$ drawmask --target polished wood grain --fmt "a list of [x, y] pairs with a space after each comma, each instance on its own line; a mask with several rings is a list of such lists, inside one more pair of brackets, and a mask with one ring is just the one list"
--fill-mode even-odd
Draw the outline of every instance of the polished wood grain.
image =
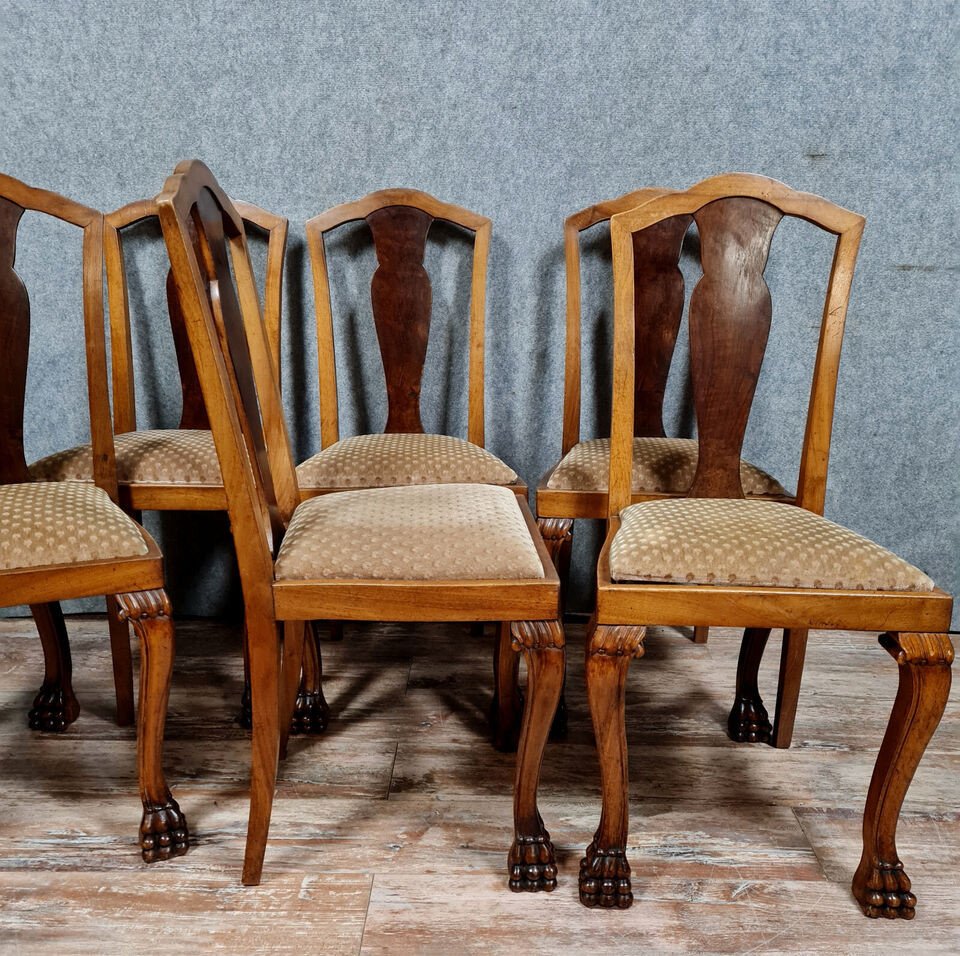
[[[785, 627], [778, 704], [784, 714], [771, 741], [782, 748], [790, 743], [809, 628], [889, 629], [884, 645], [895, 649], [904, 676], [875, 769], [864, 819], [864, 856], [852, 888], [866, 915], [911, 918], [915, 901], [892, 842], [897, 819], [908, 783], [938, 722], [948, 686], [952, 649], [947, 636], [953, 601], [944, 591], [912, 592], [677, 584], [617, 584], [610, 577], [609, 547], [620, 526], [620, 513], [631, 501], [633, 403], [635, 399], [634, 234], [678, 215], [693, 215], [700, 232], [704, 275], [690, 299], [691, 364], [700, 456], [690, 496], [740, 498], [739, 455], [770, 325], [771, 303], [763, 272], [772, 233], [783, 216], [798, 216], [837, 236], [814, 374], [796, 505], [821, 514], [840, 345], [855, 257], [864, 222], [861, 217], [817, 197], [793, 191], [779, 182], [745, 174], [728, 174], [652, 201], [611, 219], [615, 289], [614, 382], [607, 537], [598, 565], [596, 622], [598, 632], [653, 623], [747, 627], [738, 667], [737, 696], [727, 727], [733, 739], [755, 743], [771, 737], [756, 679], [770, 627]], [[583, 871], [581, 885], [586, 905], [629, 906], [630, 874], [621, 864], [626, 824], [604, 831], [604, 820], [625, 813], [626, 790], [604, 785], [602, 826], [586, 857], [612, 861]], [[595, 724], [610, 723], [610, 701], [618, 699], [619, 675], [599, 669], [588, 670]], [[626, 780], [626, 748], [604, 747], [599, 729], [603, 781]]]
[[[126, 685], [130, 675], [128, 639], [123, 621], [129, 617], [140, 636], [144, 661], [138, 734], [138, 768], [143, 806], [139, 843], [145, 862], [185, 853], [188, 839], [186, 822], [166, 785], [162, 765], [162, 732], [166, 711], [166, 695], [156, 685], [168, 685], [173, 656], [173, 629], [163, 585], [162, 555], [143, 529], [145, 555], [54, 565], [16, 566], [0, 569], [0, 608], [29, 603], [34, 613], [44, 653], [44, 681], [28, 718], [32, 729], [63, 732], [81, 711], [72, 686], [72, 655], [58, 601], [105, 594], [112, 612], [118, 604], [120, 612], [112, 615], [111, 641], [119, 723], [127, 724], [132, 711], [132, 693]], [[0, 235], [0, 262], [8, 267], [0, 282], [1, 305], [10, 306], [12, 334], [5, 342], [12, 350], [13, 375], [5, 384], [5, 436], [20, 445], [20, 455], [10, 455], [16, 466], [23, 461], [22, 443], [25, 377], [29, 340], [29, 309], [25, 290], [13, 272], [16, 226], [23, 211], [32, 210], [83, 228], [83, 295], [87, 382], [94, 480], [115, 501], [118, 493], [108, 392], [103, 309], [103, 214], [0, 174], [0, 220], [6, 228]], [[65, 535], [75, 534], [70, 514], [50, 517]], [[7, 481], [29, 482], [29, 475], [15, 470], [4, 476]]]
[[348, 223], [366, 220], [373, 235], [379, 264], [371, 288], [373, 310], [386, 380], [389, 411], [385, 431], [423, 431], [419, 413], [419, 393], [429, 327], [431, 294], [428, 276], [423, 269], [423, 252], [427, 233], [434, 219], [451, 223], [474, 233], [469, 326], [468, 393], [468, 441], [484, 446], [484, 363], [486, 278], [491, 226], [490, 219], [417, 190], [396, 188], [377, 191], [355, 201], [341, 204], [306, 221], [306, 231], [313, 278], [317, 326], [321, 440], [323, 449], [340, 440], [334, 330], [324, 235]]
[[[221, 466], [243, 590], [253, 716], [249, 825], [242, 880], [250, 886], [260, 882], [277, 780], [282, 698], [284, 725], [289, 718], [290, 666], [303, 657], [302, 633], [288, 649], [287, 673], [281, 670], [280, 623], [318, 620], [424, 620], [511, 621], [515, 649], [527, 656], [530, 680], [519, 741], [514, 812], [515, 831], [509, 866], [511, 889], [552, 889], [555, 860], [535, 802], [542, 754], [562, 682], [564, 651], [559, 616], [559, 582], [534, 521], [521, 499], [517, 501], [542, 564], [543, 578], [527, 580], [426, 581], [345, 579], [274, 581], [274, 557], [300, 499], [273, 360], [255, 286], [240, 215], [204, 164], [193, 161], [179, 164], [158, 201], [161, 223]], [[404, 270], [410, 262], [392, 247], [398, 230], [423, 228], [423, 218], [376, 219], [383, 226], [378, 247], [382, 267]], [[397, 203], [360, 204], [366, 217]], [[314, 220], [314, 235], [322, 237], [324, 222]]]
[[[472, 638], [466, 625], [348, 624], [344, 642], [324, 645], [325, 685], [333, 716], [325, 738], [293, 738], [277, 791], [264, 881], [254, 893], [236, 887], [245, 834], [248, 735], [232, 721], [231, 708], [243, 682], [239, 626], [195, 619], [178, 622], [178, 648], [166, 735], [170, 783], [190, 817], [196, 846], [172, 865], [144, 865], [129, 838], [131, 795], [136, 786], [134, 734], [111, 721], [110, 661], [102, 616], [68, 618], [85, 706], [72, 734], [28, 734], [22, 716], [40, 654], [29, 620], [0, 620], [0, 763], [4, 768], [3, 826], [0, 830], [0, 948], [26, 952], [102, 952], [104, 938], [134, 951], [142, 944], [144, 919], [164, 928], [164, 946], [174, 951], [210, 949], [296, 953], [311, 947], [334, 953], [497, 952], [505, 948], [574, 955], [601, 926], [603, 952], [867, 952], [899, 947], [916, 952], [951, 952], [959, 930], [960, 815], [954, 790], [960, 767], [960, 697], [953, 693], [904, 804], [896, 839], [920, 901], [912, 923], [863, 919], [849, 888], [860, 855], [864, 792], [886, 717], [875, 701], [894, 699], [900, 670], [869, 634], [822, 632], [811, 634], [806, 688], [818, 706], [798, 713], [794, 750], [744, 750], [722, 734], [740, 632], [716, 627], [707, 646], [692, 646], [678, 629], [648, 628], [643, 659], [630, 668], [626, 692], [626, 735], [635, 756], [630, 768], [633, 814], [627, 843], [635, 901], [630, 913], [596, 913], [579, 905], [576, 875], [585, 833], [597, 824], [598, 773], [580, 653], [569, 660], [570, 736], [546, 747], [541, 801], [558, 861], [558, 887], [547, 897], [512, 896], [503, 892], [503, 852], [509, 841], [514, 757], [478, 745], [493, 681], [488, 669], [494, 634]], [[761, 687], [775, 687], [777, 663], [769, 653], [761, 671]], [[583, 626], [567, 624], [567, 642], [582, 647]]]

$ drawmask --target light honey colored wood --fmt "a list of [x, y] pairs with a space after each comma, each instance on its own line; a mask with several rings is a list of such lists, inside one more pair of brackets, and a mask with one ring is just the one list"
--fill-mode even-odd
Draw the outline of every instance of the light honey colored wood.
[[[627, 634], [630, 627], [654, 623], [748, 627], [738, 675], [738, 695], [728, 732], [736, 740], [770, 740], [770, 727], [754, 681], [770, 627], [785, 628], [775, 746], [789, 746], [809, 627], [891, 632], [880, 639], [901, 665], [901, 684], [870, 786], [864, 820], [864, 852], [852, 889], [866, 916], [913, 919], [916, 900], [893, 843], [900, 807], [911, 777], [938, 722], [948, 690], [953, 651], [947, 636], [953, 599], [943, 591], [917, 592], [613, 582], [610, 575], [609, 550], [631, 496], [634, 383], [634, 234], [673, 216], [694, 215], [700, 229], [705, 273], [691, 300], [691, 346], [700, 457], [690, 496], [740, 498], [739, 453], [770, 321], [770, 294], [762, 279], [770, 237], [783, 214], [803, 218], [838, 237], [821, 327], [796, 505], [818, 513], [822, 511], [841, 338], [863, 218], [820, 198], [796, 192], [775, 181], [745, 174], [726, 174], [703, 182], [684, 193], [673, 193], [611, 218], [615, 297], [613, 396], [607, 537], [597, 569], [596, 633]], [[581, 869], [581, 899], [587, 906], [629, 906], [632, 901], [629, 866], [625, 857], [626, 750], [611, 744], [601, 749], [604, 815]], [[588, 647], [591, 711], [609, 738], [623, 722], [622, 674], [602, 665], [604, 650]], [[736, 288], [723, 296], [724, 279]], [[729, 311], [738, 308], [734, 327]]]
[[[559, 621], [559, 582], [525, 501], [517, 500], [543, 571], [543, 578], [512, 581], [391, 581], [335, 578], [319, 581], [274, 581], [274, 559], [300, 498], [273, 361], [255, 289], [241, 218], [206, 166], [194, 160], [179, 164], [158, 201], [160, 218], [221, 465], [243, 589], [253, 716], [252, 765], [249, 825], [242, 880], [250, 886], [260, 882], [277, 777], [281, 719], [286, 724], [291, 714], [280, 715], [280, 627], [282, 621], [397, 619], [493, 620], [511, 622], [515, 650], [525, 653], [532, 678], [518, 748], [510, 886], [516, 890], [552, 889], [555, 884], [554, 852], [536, 806], [536, 786], [549, 723], [556, 708], [564, 657], [563, 634]], [[393, 193], [369, 198], [346, 212], [350, 217], [380, 203], [375, 212], [394, 207], [398, 197]], [[341, 208], [310, 224], [320, 244], [325, 223], [345, 214]], [[425, 221], [415, 215], [399, 225], [422, 231]], [[483, 225], [479, 216], [466, 224]], [[432, 211], [452, 211], [427, 204]]]
[[[954, 783], [960, 770], [960, 699], [955, 692], [907, 797], [897, 843], [922, 864], [911, 873], [921, 903], [911, 924], [863, 920], [848, 892], [861, 845], [862, 795], [885, 718], [874, 702], [895, 692], [898, 671], [869, 635], [830, 632], [812, 635], [806, 688], [822, 705], [817, 715], [800, 711], [794, 751], [743, 750], [721, 735], [740, 632], [715, 627], [710, 645], [693, 646], [675, 629], [648, 629], [646, 658], [632, 667], [627, 687], [626, 734], [637, 758], [630, 769], [634, 816], [628, 843], [637, 902], [628, 914], [594, 914], [579, 906], [575, 876], [584, 836], [598, 821], [597, 774], [580, 655], [571, 655], [568, 689], [572, 739], [547, 746], [542, 802], [559, 858], [559, 887], [547, 898], [504, 895], [501, 872], [509, 824], [513, 760], [476, 742], [493, 682], [487, 668], [493, 635], [477, 640], [459, 625], [347, 625], [347, 640], [325, 647], [326, 689], [334, 713], [327, 738], [291, 741], [291, 777], [279, 780], [264, 884], [255, 892], [235, 886], [245, 836], [247, 735], [233, 723], [230, 708], [243, 682], [239, 629], [212, 621], [185, 621], [177, 627], [180, 646], [167, 727], [170, 778], [194, 825], [196, 845], [171, 867], [146, 867], [129, 842], [134, 736], [110, 720], [110, 661], [102, 616], [67, 619], [77, 652], [76, 680], [85, 706], [68, 736], [31, 735], [22, 727], [23, 676], [40, 664], [29, 620], [0, 620], [0, 763], [5, 769], [0, 842], [0, 947], [15, 952], [129, 952], [142, 944], [144, 914], [164, 931], [170, 951], [301, 951], [329, 939], [322, 951], [362, 953], [483, 952], [528, 948], [533, 934], [540, 952], [579, 954], [602, 920], [603, 952], [767, 952], [952, 951], [959, 931], [960, 823]], [[584, 629], [570, 624], [567, 637], [579, 646]], [[771, 661], [761, 674], [772, 687], [777, 669]]]

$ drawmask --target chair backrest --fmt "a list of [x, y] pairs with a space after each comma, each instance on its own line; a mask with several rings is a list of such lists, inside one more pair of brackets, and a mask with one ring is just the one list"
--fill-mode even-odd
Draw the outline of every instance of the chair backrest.
[[630, 502], [635, 362], [635, 235], [671, 219], [693, 217], [700, 235], [702, 277], [694, 289], [689, 306], [690, 365], [700, 458], [689, 496], [743, 498], [739, 466], [744, 434], [765, 350], [772, 316], [771, 295], [763, 276], [774, 231], [784, 216], [802, 218], [837, 237], [820, 330], [798, 480], [797, 505], [822, 514], [839, 360], [853, 271], [865, 220], [861, 216], [814, 195], [795, 191], [775, 180], [748, 174], [727, 174], [707, 179], [685, 191], [666, 195], [611, 218], [614, 278], [614, 358], [609, 513], [613, 517]]
[[431, 319], [432, 287], [423, 263], [428, 232], [434, 220], [446, 221], [474, 233], [469, 330], [468, 401], [468, 440], [480, 446], [484, 445], [484, 336], [486, 276], [491, 220], [413, 189], [386, 189], [333, 208], [307, 221], [306, 231], [312, 267], [316, 307], [321, 431], [321, 443], [324, 448], [340, 439], [332, 309], [323, 235], [346, 223], [365, 220], [371, 230], [378, 263], [371, 282], [371, 304], [386, 382], [388, 413], [384, 431], [421, 433], [420, 396]]
[[0, 353], [3, 357], [3, 374], [0, 378], [0, 483], [26, 482], [32, 480], [27, 468], [23, 440], [26, 381], [29, 356], [30, 308], [27, 290], [14, 268], [19, 224], [24, 211], [34, 211], [77, 226], [83, 230], [82, 261], [82, 287], [87, 383], [94, 481], [116, 499], [117, 483], [107, 374], [103, 300], [103, 214], [50, 191], [31, 187], [7, 175], [0, 174]]
[[273, 559], [300, 495], [282, 409], [277, 373], [262, 312], [241, 215], [202, 162], [186, 161], [179, 163], [157, 200], [164, 239], [221, 467], [247, 612], [259, 613], [271, 599]]
[[[131, 320], [126, 272], [122, 246], [122, 230], [158, 217], [156, 198], [131, 202], [105, 216], [104, 239], [111, 335], [114, 421], [116, 433], [133, 431], [137, 428]], [[267, 234], [267, 251], [264, 302], [264, 316], [272, 351], [279, 368], [283, 270], [288, 228], [288, 220], [249, 203], [233, 201], [247, 228], [251, 226]], [[166, 285], [168, 313], [173, 336], [182, 394], [182, 408], [179, 429], [208, 429], [209, 422], [172, 277], [168, 272]]]
[[[634, 420], [634, 435], [648, 437], [664, 437], [663, 414], [664, 394], [682, 316], [684, 301], [684, 279], [678, 265], [683, 239], [691, 219], [677, 216], [634, 235], [635, 327], [636, 350]], [[564, 223], [566, 278], [566, 339], [562, 454], [566, 454], [580, 439], [582, 373], [581, 288], [580, 234], [620, 213], [667, 194], [669, 190], [648, 187], [635, 190], [615, 199], [598, 203], [569, 216]]]

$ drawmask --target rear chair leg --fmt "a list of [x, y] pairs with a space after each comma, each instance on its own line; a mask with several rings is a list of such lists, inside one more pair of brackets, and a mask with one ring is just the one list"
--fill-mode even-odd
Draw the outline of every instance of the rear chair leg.
[[164, 731], [174, 657], [174, 631], [169, 600], [163, 589], [117, 594], [118, 620], [130, 622], [139, 637], [141, 646], [140, 695], [137, 742], [139, 780], [143, 811], [139, 837], [143, 861], [150, 863], [186, 853], [189, 840], [187, 822], [166, 784], [162, 763]]
[[537, 807], [537, 794], [543, 755], [560, 696], [563, 681], [565, 657], [563, 629], [559, 621], [514, 621], [511, 628], [514, 650], [526, 654], [528, 676], [526, 705], [524, 709], [518, 750], [514, 797], [514, 815], [515, 837], [508, 855], [509, 887], [516, 892], [552, 891], [556, 886], [557, 869], [554, 849]]
[[643, 655], [646, 628], [639, 626], [595, 625], [587, 637], [586, 674], [588, 699], [597, 743], [601, 774], [602, 810], [598, 829], [580, 864], [579, 887], [580, 900], [586, 907], [627, 908], [633, 903], [629, 864], [626, 857], [629, 787], [627, 749], [625, 726], [625, 686], [630, 661]]
[[[564, 612], [569, 584], [569, 576], [572, 545], [573, 519], [550, 517], [537, 518], [538, 527], [550, 557], [557, 571], [561, 585], [561, 619]], [[568, 727], [568, 713], [565, 698], [565, 674], [560, 700], [551, 730], [551, 739], [561, 739], [566, 736]]]
[[501, 752], [513, 752], [517, 749], [523, 713], [523, 697], [519, 687], [519, 670], [520, 658], [513, 648], [510, 622], [498, 622], [497, 627], [497, 638], [494, 649], [494, 692], [489, 714], [492, 742], [495, 749]]
[[41, 688], [36, 695], [28, 715], [28, 724], [31, 729], [48, 732], [64, 732], [69, 724], [76, 720], [81, 709], [72, 687], [72, 661], [67, 633], [61, 608], [57, 602], [30, 606], [40, 639], [44, 657], [44, 677]]
[[272, 621], [251, 621], [248, 617], [248, 651], [250, 663], [251, 699], [253, 713], [250, 812], [242, 878], [243, 885], [258, 885], [260, 881], [274, 798], [279, 756], [280, 686], [280, 643], [277, 624]]
[[791, 745], [803, 672], [808, 635], [807, 629], [786, 629], [783, 634], [776, 711], [772, 742], [775, 747], [785, 749]]
[[[320, 734], [328, 727], [330, 710], [323, 694], [322, 685], [322, 666], [321, 631], [326, 622], [310, 621], [305, 636], [302, 671], [290, 728], [290, 734]], [[342, 622], [333, 622], [333, 630], [338, 630], [340, 635], [338, 640], [342, 640]]]
[[897, 852], [895, 837], [900, 810], [908, 788], [927, 745], [939, 723], [949, 694], [954, 653], [950, 638], [945, 634], [911, 633], [885, 633], [878, 640], [899, 664], [899, 688], [878, 756], [868, 792], [863, 821], [863, 853], [852, 883], [853, 894], [865, 914], [870, 918], [912, 919], [915, 914], [916, 899]]
[[135, 719], [135, 711], [133, 689], [133, 671], [129, 627], [126, 621], [122, 620], [116, 600], [109, 594], [106, 599], [116, 702], [116, 722], [118, 726], [131, 726]]
[[739, 657], [736, 680], [735, 700], [727, 722], [727, 736], [735, 742], [768, 743], [771, 739], [772, 727], [758, 689], [758, 671], [771, 630], [767, 628], [749, 628], [744, 631]]

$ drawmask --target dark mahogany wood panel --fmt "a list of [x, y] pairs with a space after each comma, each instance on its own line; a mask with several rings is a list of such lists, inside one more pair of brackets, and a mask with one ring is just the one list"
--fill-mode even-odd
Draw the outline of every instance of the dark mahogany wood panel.
[[664, 393], [682, 316], [684, 303], [684, 279], [678, 265], [683, 238], [691, 222], [691, 216], [678, 216], [658, 223], [633, 235], [636, 331], [635, 336], [636, 353], [634, 435], [645, 437], [664, 437], [663, 412]]
[[0, 380], [0, 483], [30, 481], [24, 454], [23, 438], [24, 408], [29, 346], [30, 316], [29, 300], [26, 288], [14, 268], [18, 226], [24, 210], [22, 206], [0, 197], [0, 355], [3, 359], [3, 374]]
[[771, 294], [763, 276], [773, 234], [783, 214], [771, 204], [752, 198], [734, 197], [717, 200], [702, 207], [694, 216], [700, 234], [703, 275], [692, 294], [689, 317], [691, 370], [699, 443], [698, 467], [689, 495], [701, 497], [743, 498], [739, 465], [744, 434], [765, 351], [772, 314]]
[[427, 234], [434, 218], [427, 213], [411, 206], [389, 206], [371, 213], [366, 220], [372, 232], [379, 267], [371, 280], [371, 302], [386, 382], [388, 417], [384, 432], [420, 433], [424, 431], [420, 414], [420, 395], [429, 334], [432, 300], [431, 282], [423, 264]]

